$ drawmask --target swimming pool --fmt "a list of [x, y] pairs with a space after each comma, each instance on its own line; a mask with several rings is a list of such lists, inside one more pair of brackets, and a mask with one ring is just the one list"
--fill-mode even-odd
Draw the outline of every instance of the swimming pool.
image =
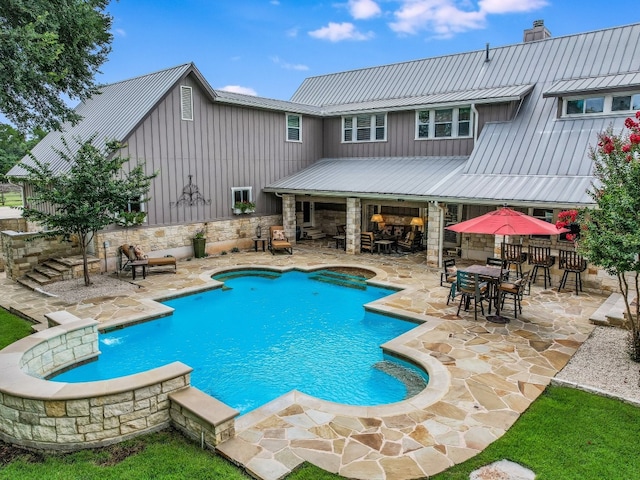
[[223, 282], [225, 287], [163, 302], [176, 309], [173, 315], [100, 335], [100, 359], [56, 376], [53, 381], [77, 382], [111, 378], [140, 372], [178, 360], [194, 368], [191, 380], [192, 385], [245, 413], [294, 389], [325, 400], [354, 405], [377, 405], [400, 401], [426, 387], [427, 376], [421, 370], [404, 367], [382, 353], [381, 344], [415, 327], [414, 323], [365, 311], [362, 305], [393, 293], [393, 290], [369, 286], [361, 279], [332, 272], [277, 272], [262, 270], [231, 272], [213, 277]]

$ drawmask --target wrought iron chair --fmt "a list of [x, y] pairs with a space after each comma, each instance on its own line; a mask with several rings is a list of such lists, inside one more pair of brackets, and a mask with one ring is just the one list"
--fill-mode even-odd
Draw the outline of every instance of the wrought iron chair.
[[567, 279], [570, 273], [575, 273], [575, 285], [576, 295], [578, 295], [579, 291], [583, 291], [582, 286], [581, 272], [587, 269], [587, 261], [580, 255], [573, 251], [563, 250], [559, 250], [559, 268], [564, 271], [558, 289], [560, 291], [565, 288]]
[[513, 282], [501, 282], [498, 288], [499, 301], [501, 304], [501, 310], [503, 309], [506, 296], [511, 295], [514, 301], [514, 316], [517, 318], [518, 313], [522, 314], [522, 306], [521, 301], [529, 282], [531, 270], [523, 273], [522, 277]]
[[361, 232], [361, 251], [367, 250], [371, 253], [374, 253], [375, 243], [374, 232]]
[[522, 251], [522, 245], [518, 244], [514, 244], [502, 243], [502, 249], [501, 258], [506, 262], [507, 266], [507, 270], [511, 270], [511, 265], [515, 265], [516, 278], [522, 277], [522, 264], [525, 263], [527, 255]]
[[443, 272], [441, 272], [440, 285], [441, 286], [449, 288], [449, 293], [447, 299], [447, 305], [456, 295], [457, 268], [455, 259], [451, 258], [452, 259], [445, 259], [443, 262]]
[[543, 270], [544, 280], [544, 288], [547, 289], [547, 281], [550, 287], [552, 286], [551, 281], [550, 269], [555, 263], [555, 257], [551, 255], [551, 251], [550, 247], [545, 247], [531, 246], [528, 247], [528, 263], [533, 266], [531, 272], [531, 281], [535, 284], [539, 268]]

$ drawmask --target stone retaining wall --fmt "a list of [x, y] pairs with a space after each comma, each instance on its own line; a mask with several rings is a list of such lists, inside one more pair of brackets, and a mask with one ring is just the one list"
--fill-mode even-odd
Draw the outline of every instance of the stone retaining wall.
[[[22, 232], [27, 230], [27, 226], [24, 218], [18, 217], [20, 218], [0, 218], [0, 232], [7, 230], [18, 232]], [[4, 271], [5, 267], [4, 256], [2, 253], [4, 251], [3, 244], [3, 240], [0, 235], [0, 272]]]
[[74, 450], [112, 444], [134, 436], [165, 428], [171, 424], [169, 394], [189, 387], [191, 368], [179, 362], [139, 374], [109, 380], [77, 384], [48, 381], [31, 375], [46, 376], [61, 368], [93, 357], [98, 354], [97, 322], [91, 319], [81, 320], [65, 312], [49, 315], [50, 322], [61, 324], [26, 337], [0, 351], [0, 438], [6, 441], [30, 448], [45, 450]]
[[67, 242], [60, 236], [45, 238], [36, 238], [37, 233], [27, 233], [8, 230], [0, 233], [2, 249], [2, 257], [5, 263], [5, 267], [7, 278], [16, 279], [31, 271], [39, 264], [51, 258], [72, 256], [81, 254], [78, 241]]

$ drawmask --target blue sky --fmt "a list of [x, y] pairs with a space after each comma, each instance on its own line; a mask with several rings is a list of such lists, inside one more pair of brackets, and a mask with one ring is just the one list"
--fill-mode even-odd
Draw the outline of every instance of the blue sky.
[[289, 99], [305, 77], [485, 48], [487, 41], [492, 47], [522, 42], [523, 29], [531, 27], [534, 20], [542, 18], [553, 36], [559, 36], [640, 22], [640, 10], [636, 1], [616, 0], [443, 0], [341, 0], [323, 2], [300, 0], [113, 0], [108, 10], [114, 17], [113, 30], [114, 36], [113, 49], [97, 81], [109, 83], [193, 61], [212, 86], [276, 99]]

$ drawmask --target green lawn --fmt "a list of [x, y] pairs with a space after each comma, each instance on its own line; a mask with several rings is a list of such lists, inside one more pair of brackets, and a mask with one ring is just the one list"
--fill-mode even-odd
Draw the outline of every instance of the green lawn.
[[[4, 194], [0, 193], [0, 206], [22, 206], [22, 198], [20, 192], [8, 192]], [[4, 198], [4, 203], [2, 202]]]
[[[467, 480], [473, 470], [497, 460], [508, 459], [532, 469], [536, 474], [536, 480], [624, 480], [640, 478], [640, 456], [637, 451], [637, 443], [640, 436], [640, 409], [618, 401], [567, 388], [549, 387], [507, 433], [477, 456], [436, 476], [430, 480]], [[138, 438], [115, 446], [63, 455], [43, 455], [25, 454], [10, 460], [0, 444], [0, 479], [117, 479], [124, 478], [147, 479], [217, 479], [232, 480], [249, 478], [240, 470], [223, 459], [203, 450], [174, 431], [170, 430]], [[24, 321], [0, 309], [0, 348], [29, 333], [29, 325]], [[344, 478], [323, 471], [307, 464], [288, 476], [286, 480], [327, 480]]]

